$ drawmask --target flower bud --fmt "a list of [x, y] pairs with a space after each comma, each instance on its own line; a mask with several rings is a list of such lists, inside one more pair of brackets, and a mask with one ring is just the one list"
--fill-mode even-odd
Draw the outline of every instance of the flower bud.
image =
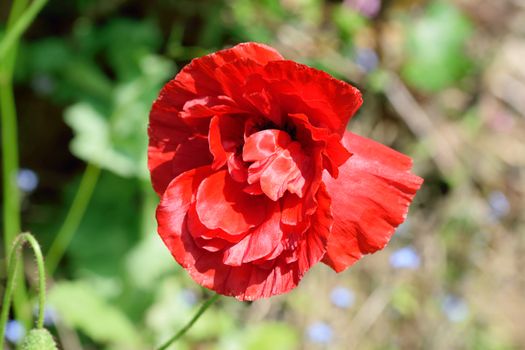
[[51, 334], [46, 329], [42, 328], [43, 329], [32, 329], [29, 333], [24, 339], [21, 345], [20, 350], [58, 350], [55, 342]]

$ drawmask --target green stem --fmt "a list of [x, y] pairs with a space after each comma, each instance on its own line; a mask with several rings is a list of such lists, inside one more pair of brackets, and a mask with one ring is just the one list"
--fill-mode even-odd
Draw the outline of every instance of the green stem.
[[2, 142], [3, 164], [3, 172], [4, 204], [3, 208], [4, 224], [4, 234], [6, 253], [6, 257], [14, 237], [20, 232], [20, 199], [16, 179], [18, 168], [18, 150], [16, 113], [12, 86], [9, 84], [4, 84], [0, 83], [0, 104], [2, 119]]
[[100, 172], [100, 168], [94, 164], [88, 163], [85, 171], [72, 204], [66, 217], [49, 250], [46, 256], [46, 268], [49, 275], [53, 274], [64, 254], [80, 224], [86, 210], [90, 201], [99, 178]]
[[37, 262], [39, 279], [39, 309], [37, 323], [37, 328], [43, 328], [44, 320], [45, 303], [46, 291], [44, 261], [40, 247], [36, 239], [29, 233], [23, 233], [18, 235], [9, 253], [8, 266], [7, 284], [3, 300], [2, 309], [0, 315], [0, 341], [3, 341], [5, 333], [5, 329], [9, 312], [10, 305], [14, 290], [15, 280], [18, 264], [22, 258], [21, 249], [26, 242], [30, 244]]
[[171, 338], [165, 343], [156, 350], [166, 350], [169, 346], [175, 342], [187, 333], [187, 332], [193, 325], [211, 305], [219, 298], [220, 294], [215, 294], [215, 295], [202, 304], [198, 311], [188, 323]]
[[10, 50], [18, 41], [23, 33], [26, 31], [38, 14], [46, 4], [48, 0], [34, 0], [31, 4], [23, 14], [19, 17], [14, 25], [7, 32], [0, 42], [0, 61], [5, 57]]
[[[20, 208], [20, 199], [16, 181], [18, 165], [17, 119], [12, 80], [17, 51], [17, 42], [16, 39], [0, 61], [0, 102], [2, 146], [3, 194], [3, 213], [4, 231], [3, 236], [6, 259], [9, 253], [9, 249], [16, 235], [21, 231]], [[14, 309], [16, 318], [26, 326], [30, 325], [30, 308], [28, 308], [25, 282], [22, 270], [15, 276], [17, 288], [14, 294]], [[14, 27], [15, 23], [23, 14], [24, 10], [27, 6], [27, 0], [15, 0], [11, 8], [6, 27], [8, 31]]]

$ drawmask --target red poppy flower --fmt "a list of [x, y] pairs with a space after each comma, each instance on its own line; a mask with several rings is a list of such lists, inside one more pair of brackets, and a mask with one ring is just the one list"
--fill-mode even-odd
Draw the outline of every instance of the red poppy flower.
[[354, 87], [316, 69], [285, 59], [271, 47], [255, 43], [244, 43], [194, 60], [163, 88], [151, 111], [149, 129], [149, 167], [154, 188], [162, 198], [157, 210], [158, 231], [171, 253], [196, 282], [221, 294], [230, 295], [242, 300], [252, 300], [287, 292], [296, 286], [309, 267], [321, 261], [340, 272], [365, 255], [384, 248], [398, 224], [403, 222], [412, 199], [423, 180], [410, 173], [411, 159], [381, 144], [345, 131], [347, 123], [362, 103], [360, 92]]

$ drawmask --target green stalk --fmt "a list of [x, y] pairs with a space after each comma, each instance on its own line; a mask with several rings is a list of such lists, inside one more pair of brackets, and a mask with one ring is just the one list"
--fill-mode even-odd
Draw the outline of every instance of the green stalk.
[[[7, 32], [0, 42], [0, 61], [5, 57], [11, 48], [16, 45], [22, 34], [26, 31], [38, 14], [46, 4], [48, 0], [34, 0], [31, 4], [27, 9], [17, 20], [12, 27], [9, 27]], [[14, 4], [13, 8], [16, 6]]]
[[26, 242], [30, 244], [37, 262], [38, 269], [39, 295], [39, 309], [37, 323], [37, 328], [43, 328], [44, 320], [46, 290], [45, 285], [45, 273], [43, 256], [39, 245], [36, 239], [29, 233], [21, 233], [16, 239], [9, 252], [8, 267], [7, 283], [0, 314], [0, 341], [3, 342], [11, 301], [13, 295], [18, 264], [22, 258], [21, 249]]
[[17, 127], [16, 112], [14, 102], [13, 90], [11, 84], [0, 83], [0, 103], [2, 119], [2, 142], [3, 164], [3, 180], [4, 196], [3, 200], [4, 230], [5, 247], [7, 256], [10, 246], [16, 234], [20, 232], [20, 194], [17, 185], [16, 178], [18, 170], [18, 160]]
[[[21, 231], [20, 206], [20, 196], [16, 183], [16, 178], [18, 170], [18, 154], [17, 121], [12, 79], [16, 58], [18, 43], [16, 39], [13, 44], [7, 49], [5, 55], [0, 61], [0, 107], [2, 131], [2, 144], [3, 198], [3, 208], [4, 228], [3, 236], [6, 259], [9, 253], [9, 249], [16, 235]], [[23, 270], [15, 275], [17, 288], [14, 292], [14, 311], [17, 319], [27, 327], [30, 323], [31, 311], [27, 301], [27, 296]], [[11, 30], [18, 19], [22, 16], [27, 5], [27, 0], [15, 0], [12, 6], [7, 23], [7, 31]]]
[[46, 268], [49, 275], [53, 274], [63, 256], [81, 222], [95, 189], [100, 173], [100, 168], [94, 164], [88, 163], [76, 193], [75, 197], [67, 215], [48, 252], [46, 256]]
[[175, 342], [187, 333], [187, 332], [193, 325], [215, 301], [219, 298], [220, 294], [215, 294], [215, 295], [202, 304], [198, 311], [190, 321], [180, 330], [171, 338], [165, 343], [156, 350], [166, 350], [169, 346]]

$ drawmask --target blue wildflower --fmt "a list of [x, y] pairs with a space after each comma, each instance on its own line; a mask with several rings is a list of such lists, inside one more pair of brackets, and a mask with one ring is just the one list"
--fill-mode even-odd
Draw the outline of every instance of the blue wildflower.
[[412, 247], [408, 246], [397, 250], [390, 256], [390, 264], [393, 268], [400, 269], [417, 269], [420, 265], [420, 257], [418, 253]]
[[370, 72], [376, 69], [378, 65], [379, 61], [378, 57], [375, 51], [369, 48], [358, 48], [355, 59], [356, 63], [362, 70], [366, 72]]
[[[57, 314], [56, 310], [52, 307], [48, 305], [46, 305], [44, 309], [44, 325], [47, 326], [51, 326], [55, 324], [57, 319]], [[39, 312], [38, 306], [35, 306], [33, 312], [36, 318], [38, 316], [38, 312]]]
[[332, 303], [337, 307], [346, 309], [350, 307], [354, 304], [355, 298], [353, 291], [348, 288], [344, 287], [336, 287], [331, 291], [330, 298]]
[[197, 303], [198, 299], [196, 293], [193, 291], [189, 289], [183, 289], [181, 292], [181, 296], [183, 301], [189, 306], [193, 306]]
[[307, 334], [311, 342], [325, 344], [330, 342], [332, 338], [333, 332], [331, 326], [323, 322], [316, 322], [308, 327]]
[[23, 338], [26, 332], [25, 327], [19, 322], [15, 320], [10, 320], [7, 324], [5, 330], [5, 338], [12, 343], [16, 344], [20, 342]]
[[489, 194], [489, 204], [491, 211], [491, 216], [496, 219], [499, 219], [507, 215], [510, 211], [510, 204], [505, 194], [499, 191], [495, 191]]
[[17, 179], [16, 179], [19, 189], [25, 192], [29, 193], [34, 191], [38, 185], [39, 181], [38, 175], [33, 171], [29, 169], [20, 169], [17, 175]]

